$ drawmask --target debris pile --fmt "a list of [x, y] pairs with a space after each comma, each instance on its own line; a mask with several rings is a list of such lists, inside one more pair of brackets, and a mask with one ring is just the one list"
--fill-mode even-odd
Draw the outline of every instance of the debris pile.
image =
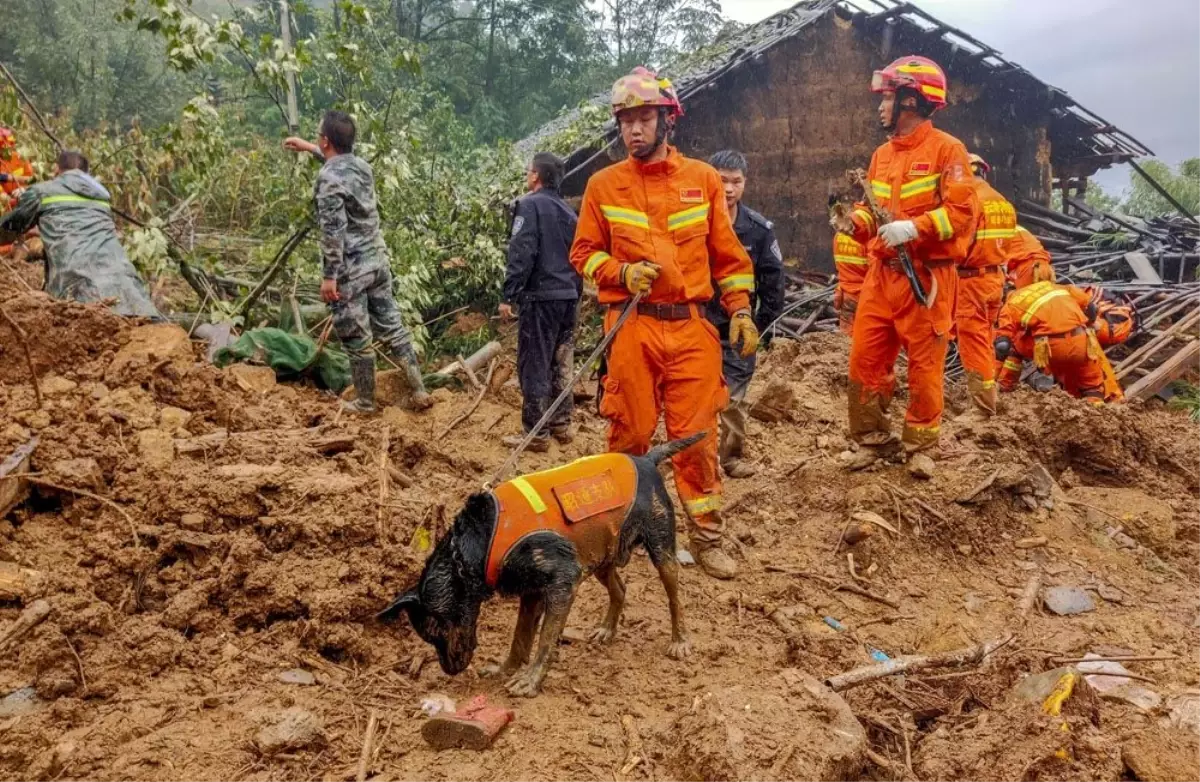
[[[21, 474], [20, 494], [0, 518], [0, 648], [0, 779], [303, 778], [763, 778], [1022, 778], [1029, 767], [1042, 776], [1116, 780], [1134, 773], [1196, 779], [1193, 696], [1200, 523], [1196, 516], [1200, 438], [1184, 414], [1134, 406], [1094, 409], [1060, 394], [1015, 393], [1003, 418], [969, 429], [945, 425], [960, 452], [917, 471], [879, 460], [854, 473], [842, 468], [846, 339], [839, 334], [810, 334], [767, 351], [750, 392], [749, 451], [761, 478], [726, 483], [726, 514], [743, 573], [736, 582], [713, 582], [687, 567], [680, 583], [698, 655], [682, 663], [645, 651], [665, 647], [670, 630], [654, 568], [639, 556], [626, 567], [627, 605], [619, 636], [606, 647], [582, 640], [607, 606], [607, 590], [592, 581], [581, 586], [555, 666], [539, 698], [515, 702], [479, 670], [507, 653], [517, 608], [499, 600], [483, 606], [475, 667], [450, 679], [406, 623], [384, 628], [371, 617], [411, 580], [461, 503], [508, 455], [499, 439], [519, 426], [519, 398], [508, 389], [434, 392], [443, 402], [422, 416], [389, 407], [375, 420], [338, 417], [336, 398], [247, 369], [219, 370], [196, 360], [196, 347], [166, 327], [131, 324], [102, 309], [0, 290], [0, 304], [25, 331], [40, 401], [23, 351], [0, 322], [0, 461], [35, 442], [0, 483], [0, 492]], [[1067, 666], [1081, 675], [1056, 716], [1010, 696], [1023, 680]], [[521, 472], [550, 467], [604, 448], [604, 423], [581, 407], [577, 442], [522, 457]], [[1092, 610], [1060, 616], [1043, 608], [1062, 586], [1085, 592]], [[475, 695], [500, 712], [474, 710]], [[835, 693], [823, 681], [855, 683]], [[880, 669], [891, 660], [904, 677]]]

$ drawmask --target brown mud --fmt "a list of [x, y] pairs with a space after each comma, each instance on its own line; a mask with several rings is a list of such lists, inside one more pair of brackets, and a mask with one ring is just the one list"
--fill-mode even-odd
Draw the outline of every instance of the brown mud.
[[[514, 699], [477, 671], [506, 652], [516, 605], [494, 600], [483, 611], [476, 663], [452, 680], [406, 625], [380, 627], [371, 616], [420, 572], [423, 540], [439, 533], [507, 455], [499, 440], [519, 427], [519, 394], [510, 386], [489, 394], [470, 418], [443, 436], [474, 395], [438, 390], [439, 405], [423, 416], [391, 408], [369, 421], [338, 416], [336, 399], [307, 388], [277, 385], [252, 370], [221, 371], [195, 361], [192, 345], [168, 328], [148, 330], [96, 307], [50, 301], [40, 294], [0, 290], [0, 304], [26, 330], [45, 401], [38, 410], [19, 340], [0, 321], [0, 459], [36, 434], [31, 496], [0, 521], [0, 559], [37, 572], [16, 594], [0, 592], [0, 633], [37, 597], [50, 601], [51, 615], [0, 656], [0, 696], [32, 686], [32, 710], [0, 715], [0, 779], [354, 779], [370, 714], [380, 719], [368, 776], [383, 779], [919, 778], [1069, 779], [1198, 778], [1196, 733], [1170, 726], [1170, 699], [1199, 686], [1200, 431], [1185, 415], [1146, 404], [1093, 409], [1057, 393], [1007, 395], [1002, 418], [984, 425], [946, 424], [946, 440], [958, 450], [938, 459], [932, 480], [916, 480], [902, 465], [878, 464], [856, 473], [843, 469], [846, 343], [838, 334], [777, 343], [762, 363], [750, 399], [772, 378], [790, 384], [798, 400], [789, 421], [750, 424], [750, 452], [759, 476], [726, 484], [726, 515], [741, 576], [721, 583], [685, 568], [682, 585], [696, 653], [684, 663], [666, 658], [670, 622], [660, 584], [644, 556], [627, 567], [627, 609], [616, 640], [603, 648], [581, 640], [602, 615], [607, 595], [597, 582], [583, 584], [555, 665], [538, 699]], [[1126, 662], [1165, 702], [1151, 711], [1079, 692], [1056, 719], [1010, 694], [1019, 680], [1091, 651], [1174, 657], [1166, 662]], [[421, 739], [421, 699], [437, 691], [462, 703], [480, 692], [518, 714], [490, 750], [433, 752]], [[870, 662], [868, 647], [894, 655], [945, 652], [1010, 633], [1017, 636], [977, 669], [934, 671], [865, 684], [831, 699], [819, 681]], [[1021, 591], [1035, 573], [1047, 584], [1089, 589], [1096, 610], [1073, 616], [1017, 612]], [[521, 459], [526, 472], [604, 449], [604, 422], [582, 409], [575, 443]], [[849, 512], [876, 512], [900, 534], [879, 529], [854, 547], [837, 544]], [[1037, 462], [1057, 481], [1049, 510], [1028, 489], [1027, 472]], [[866, 588], [898, 603], [899, 609], [830, 586], [852, 581], [847, 553]], [[790, 616], [797, 635], [788, 642], [770, 616], [777, 608]], [[954, 502], [994, 474], [973, 505]], [[410, 487], [381, 467], [383, 453]], [[1016, 543], [1038, 536], [1047, 545], [1021, 549]]]

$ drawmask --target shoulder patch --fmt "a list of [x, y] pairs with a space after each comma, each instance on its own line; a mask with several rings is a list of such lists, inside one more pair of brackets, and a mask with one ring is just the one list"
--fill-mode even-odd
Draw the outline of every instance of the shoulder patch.
[[931, 162], [912, 162], [907, 173], [908, 176], [925, 176], [932, 173], [933, 165]]
[[680, 201], [683, 203], [703, 203], [704, 199], [704, 192], [702, 188], [697, 187], [693, 188], [681, 188], [679, 192], [680, 194]]
[[777, 240], [772, 242], [771, 249], [770, 247], [771, 252], [778, 261], [782, 262], [783, 258], [780, 246]]
[[521, 230], [525, 222], [525, 217], [517, 214], [513, 221], [511, 236], [516, 236]]

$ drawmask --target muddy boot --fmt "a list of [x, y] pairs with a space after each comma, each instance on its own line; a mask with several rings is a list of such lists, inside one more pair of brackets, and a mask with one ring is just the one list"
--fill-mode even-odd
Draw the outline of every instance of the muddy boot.
[[713, 543], [693, 540], [691, 548], [695, 560], [705, 574], [713, 578], [723, 580], [733, 579], [737, 575], [738, 567], [736, 563], [720, 546], [719, 542]]
[[[525, 448], [526, 451], [537, 453], [546, 453], [549, 449], [549, 438], [545, 437], [534, 437]], [[516, 448], [524, 441], [525, 435], [512, 435], [502, 438], [502, 444], [510, 448]]]
[[414, 355], [406, 358], [404, 364], [405, 374], [409, 389], [408, 407], [417, 411], [427, 410], [433, 406], [434, 400], [425, 388], [419, 363]]
[[729, 459], [722, 464], [722, 469], [727, 477], [733, 479], [741, 479], [753, 477], [758, 472], [755, 468], [745, 461], [741, 459]]
[[341, 401], [341, 409], [345, 412], [357, 414], [370, 415], [376, 413], [375, 398], [375, 391], [376, 381], [374, 361], [373, 357], [351, 358], [351, 371], [356, 397], [353, 401]]

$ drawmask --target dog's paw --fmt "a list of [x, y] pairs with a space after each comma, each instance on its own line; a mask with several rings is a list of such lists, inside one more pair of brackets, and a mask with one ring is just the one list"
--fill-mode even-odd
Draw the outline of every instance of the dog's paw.
[[614, 638], [616, 634], [615, 628], [611, 628], [602, 623], [592, 630], [589, 636], [589, 640], [594, 643], [606, 644], [611, 642]]
[[693, 650], [690, 640], [685, 638], [680, 640], [672, 642], [669, 647], [667, 653], [670, 658], [677, 660], [683, 660], [690, 656]]
[[510, 675], [517, 670], [517, 666], [498, 663], [493, 663], [482, 667], [479, 671], [480, 678], [495, 678]]
[[523, 671], [510, 679], [506, 685], [506, 690], [510, 695], [518, 697], [533, 697], [539, 694], [540, 690], [540, 679], [534, 671]]

